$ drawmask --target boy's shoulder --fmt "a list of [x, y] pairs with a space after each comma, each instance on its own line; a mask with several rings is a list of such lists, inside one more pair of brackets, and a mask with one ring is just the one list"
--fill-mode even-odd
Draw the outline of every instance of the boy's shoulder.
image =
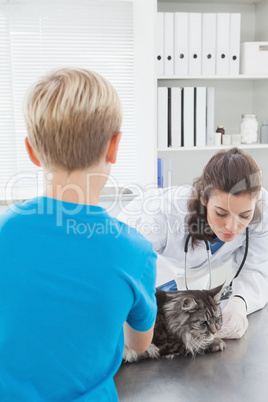
[[152, 243], [148, 240], [139, 232], [134, 228], [130, 226], [116, 218], [111, 218], [113, 222], [117, 225], [118, 233], [117, 231], [118, 239], [119, 241], [123, 242], [125, 247], [127, 247], [136, 251], [143, 252], [141, 251], [153, 252], [153, 247]]

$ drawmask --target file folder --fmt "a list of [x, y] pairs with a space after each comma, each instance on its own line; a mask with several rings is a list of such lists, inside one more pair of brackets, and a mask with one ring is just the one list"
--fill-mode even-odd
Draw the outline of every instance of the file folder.
[[229, 68], [230, 46], [230, 13], [217, 13], [217, 28], [216, 51], [216, 75], [229, 75]]
[[177, 148], [181, 146], [181, 88], [179, 87], [175, 87], [171, 88], [171, 143], [173, 148]]
[[216, 75], [216, 13], [204, 13], [202, 17], [202, 75]]
[[183, 90], [184, 95], [183, 96], [183, 103], [184, 101], [183, 108], [183, 139], [184, 147], [193, 147], [194, 145], [194, 88], [192, 87], [187, 87], [183, 88]]
[[206, 127], [206, 142], [208, 146], [214, 145], [214, 134], [215, 130], [214, 125], [214, 100], [215, 96], [214, 91], [214, 87], [209, 87], [207, 88], [206, 89], [206, 95], [207, 103], [206, 101], [207, 106]]
[[164, 13], [158, 11], [157, 16], [157, 52], [156, 56], [157, 70], [157, 75], [159, 76], [164, 75]]
[[170, 76], [174, 75], [174, 13], [164, 13], [164, 75], [166, 76]]
[[159, 149], [163, 149], [167, 148], [168, 144], [168, 89], [165, 87], [158, 87], [158, 94], [157, 115], [157, 123], [158, 121], [157, 129], [158, 147]]
[[201, 62], [202, 30], [202, 13], [189, 13], [189, 32], [188, 30], [189, 36], [189, 75], [201, 75]]
[[232, 75], [238, 75], [239, 73], [240, 57], [240, 36], [241, 18], [241, 14], [237, 13], [233, 13], [231, 14], [230, 15], [230, 45], [229, 66], [229, 74]]
[[197, 87], [194, 89], [195, 99], [195, 112], [194, 135], [194, 139], [195, 137], [194, 145], [198, 147], [202, 147], [206, 146], [206, 87]]
[[184, 76], [188, 75], [188, 13], [175, 13], [174, 30], [174, 46], [175, 68], [175, 75]]

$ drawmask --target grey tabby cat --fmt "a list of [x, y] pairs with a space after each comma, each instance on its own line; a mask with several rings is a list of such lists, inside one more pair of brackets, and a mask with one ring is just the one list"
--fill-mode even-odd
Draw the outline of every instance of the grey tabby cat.
[[217, 331], [222, 327], [222, 316], [219, 301], [220, 299], [222, 286], [218, 287], [210, 290], [193, 290], [170, 292], [165, 292], [158, 289], [156, 291], [158, 310], [154, 331], [153, 340], [146, 352], [139, 354], [125, 346], [123, 358], [124, 362], [132, 362], [148, 358], [173, 357], [176, 355], [183, 355], [190, 354], [193, 356], [204, 353], [205, 351], [214, 352], [221, 351], [225, 348], [225, 344], [221, 339], [216, 336]]

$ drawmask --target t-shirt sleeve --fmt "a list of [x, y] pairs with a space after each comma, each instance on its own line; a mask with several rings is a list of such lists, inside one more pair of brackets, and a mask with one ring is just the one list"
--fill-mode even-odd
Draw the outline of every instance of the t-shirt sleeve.
[[134, 330], [143, 332], [149, 330], [153, 325], [155, 321], [157, 312], [157, 306], [155, 294], [156, 270], [156, 254], [152, 252], [146, 263], [142, 276], [138, 279], [133, 282], [134, 302], [132, 307], [127, 318], [127, 322]]

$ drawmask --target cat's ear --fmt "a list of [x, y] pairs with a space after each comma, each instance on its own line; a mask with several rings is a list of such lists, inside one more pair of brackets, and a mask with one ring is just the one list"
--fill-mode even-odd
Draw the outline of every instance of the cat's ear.
[[224, 284], [221, 285], [215, 288], [208, 290], [209, 294], [213, 297], [216, 302], [219, 302], [222, 294]]
[[196, 301], [191, 297], [185, 297], [182, 301], [182, 310], [187, 311], [189, 311], [194, 310], [197, 305]]

